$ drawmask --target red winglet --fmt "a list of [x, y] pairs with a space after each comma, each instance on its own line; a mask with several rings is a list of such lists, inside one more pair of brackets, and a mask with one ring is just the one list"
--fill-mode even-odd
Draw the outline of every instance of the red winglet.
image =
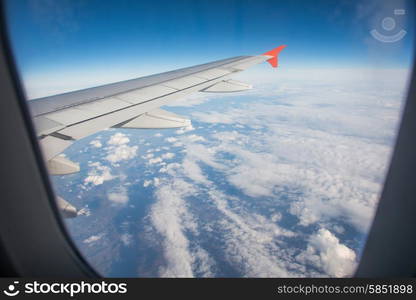
[[272, 67], [276, 68], [278, 65], [278, 55], [286, 46], [287, 45], [282, 45], [269, 51], [263, 54], [263, 55], [274, 56], [268, 60], [267, 60], [271, 65]]

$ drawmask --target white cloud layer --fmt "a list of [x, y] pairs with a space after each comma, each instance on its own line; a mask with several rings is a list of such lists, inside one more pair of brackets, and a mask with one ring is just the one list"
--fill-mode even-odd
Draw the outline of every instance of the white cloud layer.
[[[192, 113], [195, 120], [216, 126], [209, 137], [196, 131], [192, 134], [177, 131], [181, 136], [164, 139], [170, 143], [181, 143], [184, 155], [180, 164], [170, 164], [158, 169], [164, 176], [156, 191], [157, 200], [150, 213], [152, 226], [162, 236], [166, 266], [160, 269], [161, 276], [200, 276], [197, 269], [198, 253], [204, 258], [205, 277], [210, 275], [216, 267], [215, 262], [206, 249], [194, 245], [195, 236], [208, 236], [213, 230], [217, 239], [224, 242], [222, 253], [233, 268], [248, 276], [259, 277], [282, 276], [351, 276], [357, 264], [356, 249], [351, 248], [335, 234], [344, 235], [346, 225], [363, 235], [367, 232], [377, 203], [400, 115], [401, 102], [405, 85], [406, 71], [396, 70], [377, 73], [341, 70], [337, 73], [321, 70], [302, 72], [295, 71], [284, 74], [278, 85], [274, 84], [246, 93], [257, 100], [238, 105]], [[240, 190], [251, 202], [221, 192], [221, 182], [211, 180], [207, 167], [221, 173], [225, 182]], [[192, 209], [195, 204], [187, 199], [196, 195], [201, 199], [198, 208], [206, 204], [206, 212], [215, 217], [202, 227], [198, 225]], [[276, 201], [270, 215], [255, 210], [266, 201]], [[290, 230], [280, 224], [289, 216], [295, 217], [296, 223]], [[307, 226], [322, 228], [308, 236], [304, 230]], [[307, 265], [313, 265], [316, 269], [309, 269]], [[305, 248], [298, 248], [302, 242]], [[295, 249], [289, 241], [294, 241]]]

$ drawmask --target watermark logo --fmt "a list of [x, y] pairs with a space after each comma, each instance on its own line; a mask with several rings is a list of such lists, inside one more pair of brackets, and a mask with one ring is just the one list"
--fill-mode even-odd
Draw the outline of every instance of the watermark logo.
[[21, 295], [30, 294], [62, 294], [69, 295], [71, 298], [79, 294], [127, 294], [127, 283], [105, 282], [106, 281], [92, 282], [81, 281], [79, 282], [44, 282], [35, 280], [31, 282], [21, 283], [18, 289], [19, 281], [15, 281], [7, 286], [7, 289], [3, 290], [4, 294], [10, 297], [13, 297], [19, 294]]
[[16, 287], [17, 284], [19, 284], [19, 281], [14, 281], [12, 285], [11, 283], [8, 287], [8, 289], [4, 290], [3, 291], [4, 294], [11, 297], [18, 295], [20, 292]]
[[[404, 38], [404, 37], [407, 33], [406, 30], [402, 29], [403, 28], [397, 29], [396, 22], [395, 18], [389, 17], [385, 17], [381, 22], [381, 27], [386, 34], [380, 33], [377, 29], [373, 29], [369, 32], [375, 39], [381, 42], [388, 43], [394, 43], [399, 41]], [[403, 9], [395, 9], [394, 11], [394, 15], [397, 16], [402, 16], [406, 14], [406, 11]], [[398, 31], [394, 34], [393, 33], [394, 31]]]

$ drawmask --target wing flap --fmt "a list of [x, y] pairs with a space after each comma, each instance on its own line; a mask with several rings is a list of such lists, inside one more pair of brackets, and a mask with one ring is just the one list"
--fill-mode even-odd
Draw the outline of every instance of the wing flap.
[[134, 128], [151, 129], [174, 128], [185, 127], [191, 125], [191, 121], [189, 119], [161, 109], [155, 109], [157, 110], [143, 114], [121, 126], [121, 127], [126, 128]]
[[47, 161], [53, 158], [57, 155], [62, 152], [73, 143], [72, 141], [68, 140], [66, 140], [52, 136], [47, 136], [40, 140], [40, 145], [42, 149], [45, 160]]
[[64, 175], [78, 172], [80, 171], [80, 167], [78, 163], [73, 162], [66, 158], [58, 155], [51, 159], [51, 160], [47, 161], [47, 165], [49, 172], [53, 175]]
[[245, 91], [251, 89], [252, 89], [252, 85], [233, 80], [224, 80], [226, 81], [221, 81], [201, 91], [206, 92], [219, 93], [236, 92]]
[[144, 112], [141, 106], [133, 106], [135, 107], [128, 108], [95, 118], [76, 124], [67, 127], [59, 131], [59, 133], [70, 137], [76, 140], [80, 139], [102, 130], [112, 127], [121, 122], [135, 117], [140, 114]]

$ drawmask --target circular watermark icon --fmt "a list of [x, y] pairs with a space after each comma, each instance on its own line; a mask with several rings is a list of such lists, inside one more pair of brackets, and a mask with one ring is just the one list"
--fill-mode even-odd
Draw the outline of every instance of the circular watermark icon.
[[21, 292], [16, 288], [16, 286], [19, 282], [18, 281], [14, 281], [13, 284], [8, 285], [8, 288], [5, 290], [3, 290], [3, 293], [8, 296], [12, 297], [17, 295]]
[[[382, 19], [381, 24], [381, 28], [387, 33], [381, 33], [376, 29], [374, 29], [370, 30], [370, 34], [377, 40], [384, 43], [394, 43], [399, 41], [405, 37], [407, 33], [403, 28], [398, 29], [397, 27], [396, 20], [392, 17], [386, 17]], [[395, 9], [394, 11], [394, 15], [398, 16], [407, 14], [405, 13], [407, 12], [403, 9]], [[387, 34], [390, 32], [394, 31], [395, 29], [398, 31], [394, 34]]]

